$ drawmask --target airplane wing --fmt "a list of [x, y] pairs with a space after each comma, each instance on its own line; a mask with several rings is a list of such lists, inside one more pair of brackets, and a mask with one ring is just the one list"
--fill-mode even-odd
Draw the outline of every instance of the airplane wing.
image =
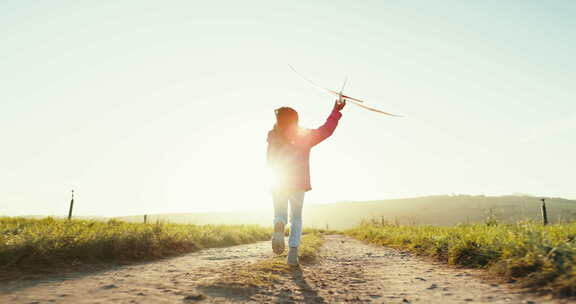
[[[399, 115], [398, 115], [386, 112], [385, 112], [381, 110], [364, 105], [356, 102], [353, 101], [355, 100], [350, 100], [352, 104], [353, 104], [362, 108], [375, 112], [391, 116], [398, 117], [404, 117]], [[343, 98], [346, 99], [348, 98]]]
[[353, 104], [362, 108], [375, 112], [391, 116], [398, 117], [404, 117], [402, 116], [386, 112], [378, 109], [363, 105], [364, 101], [359, 99], [353, 98], [349, 96], [344, 95], [339, 92], [329, 89], [321, 87], [316, 84], [295, 70], [295, 68], [291, 65], [288, 66], [301, 78], [307, 82], [312, 86], [324, 92], [337, 97], [342, 96], [342, 98], [349, 101]]

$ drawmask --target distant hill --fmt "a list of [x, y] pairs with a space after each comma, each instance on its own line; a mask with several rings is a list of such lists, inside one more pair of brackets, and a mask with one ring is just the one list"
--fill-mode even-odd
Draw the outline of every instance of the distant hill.
[[[541, 201], [538, 197], [510, 195], [493, 197], [487, 196], [454, 195], [450, 196], [431, 196], [412, 198], [357, 202], [348, 202], [328, 204], [305, 204], [304, 211], [304, 225], [308, 227], [339, 229], [347, 229], [358, 225], [363, 220], [375, 219], [404, 224], [455, 225], [453, 224], [480, 222], [486, 218], [488, 212], [492, 209], [500, 221], [511, 222], [524, 219], [540, 220], [540, 212]], [[247, 212], [230, 212], [167, 214], [148, 215], [149, 222], [159, 220], [180, 223], [209, 224], [248, 224], [271, 225], [272, 215], [270, 210], [259, 210]], [[571, 221], [576, 221], [576, 201], [559, 198], [547, 198], [546, 202], [548, 211], [548, 216], [551, 223]], [[119, 220], [142, 222], [143, 216], [118, 217]]]

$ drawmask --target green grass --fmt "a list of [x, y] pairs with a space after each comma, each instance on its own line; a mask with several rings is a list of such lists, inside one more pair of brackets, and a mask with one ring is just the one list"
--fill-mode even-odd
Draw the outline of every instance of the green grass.
[[7, 218], [0, 218], [0, 271], [13, 271], [42, 272], [48, 269], [75, 264], [140, 261], [167, 257], [206, 248], [228, 246], [266, 240], [270, 238], [271, 229], [258, 226], [193, 225], [158, 223], [154, 224], [130, 223], [111, 220], [107, 222], [98, 221], [76, 220], [69, 221], [50, 218], [43, 219]]
[[[267, 286], [279, 280], [280, 276], [286, 276], [298, 269], [290, 266], [286, 264], [286, 251], [284, 254], [265, 259], [249, 265], [240, 268], [224, 276], [217, 278], [215, 281], [206, 283], [201, 287], [208, 288], [212, 288], [233, 289], [240, 293], [247, 292], [254, 288]], [[322, 233], [311, 229], [307, 229], [307, 234], [303, 235], [299, 249], [299, 260], [302, 265], [313, 264], [318, 258], [319, 252], [323, 244]]]
[[576, 296], [576, 223], [545, 226], [531, 222], [522, 222], [504, 225], [493, 221], [484, 224], [464, 225], [449, 227], [427, 226], [405, 226], [386, 224], [367, 223], [346, 232], [351, 236], [374, 243], [409, 250], [418, 254], [435, 257], [450, 264], [479, 268], [485, 268], [505, 278], [516, 280], [528, 287], [564, 296]]

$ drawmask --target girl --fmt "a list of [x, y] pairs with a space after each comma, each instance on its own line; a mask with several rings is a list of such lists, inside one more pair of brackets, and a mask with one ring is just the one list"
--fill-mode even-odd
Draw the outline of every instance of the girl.
[[281, 254], [284, 250], [284, 229], [287, 222], [287, 213], [288, 201], [290, 205], [290, 222], [289, 249], [287, 257], [287, 264], [294, 266], [298, 266], [298, 250], [302, 229], [302, 209], [305, 192], [311, 190], [309, 167], [309, 157], [311, 148], [330, 136], [334, 131], [342, 115], [340, 112], [346, 104], [340, 97], [335, 103], [334, 107], [325, 124], [317, 129], [306, 129], [298, 127], [298, 114], [293, 108], [283, 107], [275, 110], [276, 120], [274, 127], [268, 134], [268, 145], [267, 154], [268, 164], [273, 171], [276, 179], [272, 190], [274, 205], [274, 230], [272, 238], [272, 246], [274, 253]]

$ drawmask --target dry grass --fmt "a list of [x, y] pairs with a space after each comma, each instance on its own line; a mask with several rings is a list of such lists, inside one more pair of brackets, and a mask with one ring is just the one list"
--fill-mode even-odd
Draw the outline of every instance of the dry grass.
[[[219, 278], [215, 281], [204, 284], [202, 287], [211, 289], [216, 288], [229, 289], [235, 290], [240, 293], [244, 291], [248, 292], [255, 288], [271, 285], [278, 280], [280, 276], [289, 274], [297, 268], [286, 265], [286, 252], [284, 254], [269, 258], [246, 266]], [[313, 230], [308, 230], [309, 233], [303, 236], [299, 252], [300, 263], [304, 265], [314, 263], [318, 257], [318, 255], [323, 243], [321, 233], [311, 232]]]

